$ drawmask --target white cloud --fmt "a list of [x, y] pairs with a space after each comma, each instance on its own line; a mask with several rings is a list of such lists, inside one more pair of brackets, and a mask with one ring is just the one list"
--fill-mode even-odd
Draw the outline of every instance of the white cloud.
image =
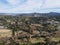
[[42, 1], [40, 0], [41, 1], [37, 0], [28, 0], [25, 4], [17, 7], [12, 10], [14, 11], [18, 11], [18, 10], [22, 11], [23, 9], [23, 11], [27, 10], [28, 11], [29, 10], [33, 10], [40, 9], [41, 4], [42, 6]]
[[44, 5], [43, 8], [53, 8], [60, 7], [60, 0], [46, 0]]
[[[2, 12], [12, 13], [16, 12], [14, 13], [21, 12], [35, 12], [35, 11], [37, 12], [41, 12], [43, 10], [45, 13], [45, 10], [42, 9], [45, 9], [48, 11], [50, 11], [51, 9], [48, 10], [46, 9], [49, 8], [58, 8], [59, 7], [60, 9], [60, 0], [31, 0], [27, 0], [25, 3], [20, 0], [7, 0], [8, 4], [8, 5], [1, 3], [0, 4], [0, 12]], [[54, 11], [57, 11], [55, 10], [54, 10], [52, 9]], [[43, 2], [45, 1], [45, 3]], [[21, 3], [22, 3], [22, 4], [21, 5]]]
[[19, 5], [21, 2], [20, 0], [7, 0], [8, 3], [13, 6]]
[[[26, 12], [30, 11], [30, 12], [35, 10], [40, 9], [40, 7], [42, 4], [42, 0], [27, 0], [27, 2], [25, 3], [22, 4], [24, 5], [20, 5], [16, 7], [10, 9], [8, 6], [8, 9], [5, 9], [4, 7], [4, 11], [2, 9], [3, 12], [5, 11], [9, 12], [7, 11], [12, 12], [19, 12], [20, 11], [21, 12], [28, 11]], [[9, 3], [14, 6], [17, 4], [17, 6], [19, 2], [20, 4], [19, 0], [18, 1], [14, 0], [9, 0]], [[0, 11], [1, 13], [1, 9]], [[17, 3], [16, 4], [16, 2], [17, 2]]]

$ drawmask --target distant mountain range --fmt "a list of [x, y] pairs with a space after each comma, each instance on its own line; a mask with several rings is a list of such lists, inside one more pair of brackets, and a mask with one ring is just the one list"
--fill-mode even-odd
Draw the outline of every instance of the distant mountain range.
[[28, 13], [18, 14], [14, 16], [22, 16], [33, 17], [31, 16], [36, 17], [41, 17], [45, 16], [43, 17], [50, 16], [50, 17], [59, 16], [60, 18], [60, 13], [52, 12], [48, 13]]
[[48, 13], [21, 13], [23, 14], [17, 13], [0, 13], [1, 17], [3, 15], [7, 15], [18, 16], [23, 16], [32, 17], [30, 16], [36, 17], [47, 16], [60, 16], [60, 13], [52, 12]]

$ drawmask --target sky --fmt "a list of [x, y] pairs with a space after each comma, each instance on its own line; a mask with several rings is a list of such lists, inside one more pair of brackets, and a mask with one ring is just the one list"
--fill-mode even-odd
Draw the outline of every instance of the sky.
[[60, 14], [60, 0], [0, 0], [0, 13], [31, 13], [36, 12], [41, 13], [54, 12], [59, 12]]

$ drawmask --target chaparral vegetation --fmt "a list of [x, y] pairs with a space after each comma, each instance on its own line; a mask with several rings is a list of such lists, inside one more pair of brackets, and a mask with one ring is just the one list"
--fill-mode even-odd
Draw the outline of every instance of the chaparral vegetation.
[[44, 14], [38, 14], [34, 13], [34, 17], [33, 14], [29, 14], [27, 15], [28, 14], [18, 15], [13, 16], [11, 15], [0, 15], [0, 45], [60, 45], [60, 15], [56, 16], [55, 15], [53, 16], [48, 16], [47, 14], [43, 15]]

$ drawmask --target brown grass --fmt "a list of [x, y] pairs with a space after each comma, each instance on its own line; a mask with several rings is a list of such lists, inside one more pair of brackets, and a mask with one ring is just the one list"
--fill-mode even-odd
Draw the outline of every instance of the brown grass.
[[11, 37], [11, 33], [12, 35], [11, 30], [7, 29], [6, 29], [0, 29], [0, 38], [3, 37]]

